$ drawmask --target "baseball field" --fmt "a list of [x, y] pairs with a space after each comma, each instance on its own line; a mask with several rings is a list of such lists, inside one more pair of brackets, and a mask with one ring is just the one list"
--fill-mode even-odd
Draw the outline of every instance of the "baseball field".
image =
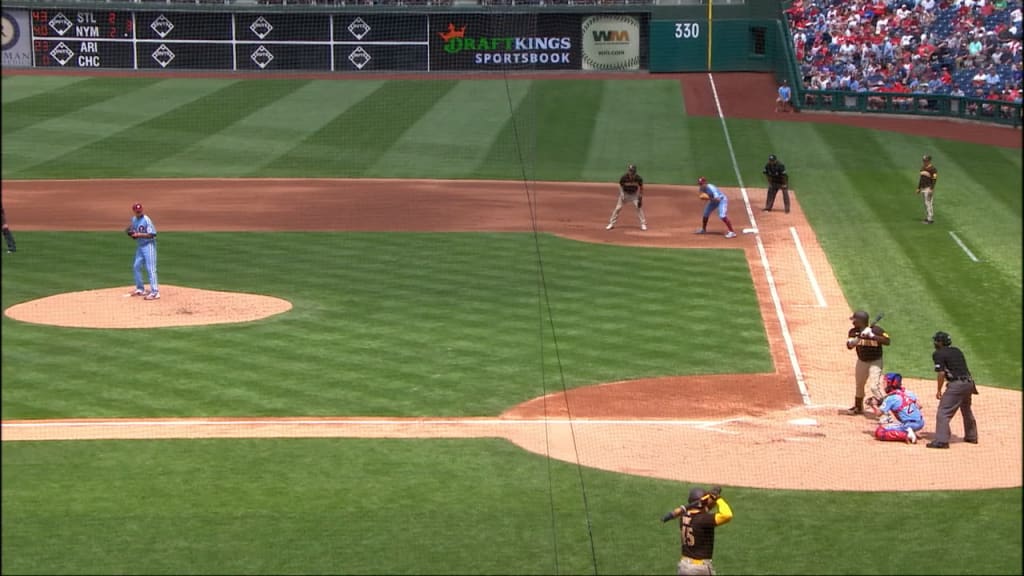
[[[2, 572], [9, 574], [672, 574], [678, 554], [678, 530], [657, 520], [695, 485], [721, 485], [737, 517], [717, 531], [715, 561], [719, 574], [1021, 574], [1021, 138], [1019, 130], [946, 121], [772, 112], [773, 78], [754, 74], [351, 79], [5, 74], [1, 85], [3, 203], [19, 249], [2, 257]], [[951, 450], [875, 442], [871, 419], [835, 415], [853, 399], [853, 356], [843, 346], [852, 308], [885, 313], [886, 369], [901, 372], [922, 399], [930, 433], [936, 406], [930, 335], [944, 329], [964, 351], [983, 392], [975, 399], [981, 442], [966, 446], [957, 417]], [[138, 200], [158, 227], [161, 301], [130, 298], [133, 245], [122, 233]], [[641, 232], [628, 205], [614, 230], [604, 230], [626, 163], [635, 163], [645, 180], [649, 231]], [[728, 240], [716, 217], [702, 238], [695, 182], [700, 175], [727, 190], [733, 224], [750, 232]], [[762, 167], [771, 152], [787, 164], [795, 197], [793, 214], [765, 213]], [[931, 154], [939, 173], [935, 225], [922, 225], [923, 207], [914, 192], [921, 155]]]

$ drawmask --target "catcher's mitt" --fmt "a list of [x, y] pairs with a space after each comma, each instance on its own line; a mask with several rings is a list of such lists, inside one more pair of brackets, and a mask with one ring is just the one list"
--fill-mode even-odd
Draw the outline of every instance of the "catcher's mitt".
[[129, 225], [129, 226], [125, 228], [125, 234], [131, 238], [134, 232], [134, 231], [133, 227]]
[[709, 194], [705, 193], [700, 193], [699, 197], [702, 201], [706, 201], [710, 199], [710, 198]]

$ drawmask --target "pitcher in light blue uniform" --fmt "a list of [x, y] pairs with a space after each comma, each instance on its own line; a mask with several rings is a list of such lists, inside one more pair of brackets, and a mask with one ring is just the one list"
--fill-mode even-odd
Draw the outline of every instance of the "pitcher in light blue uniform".
[[[131, 223], [131, 236], [137, 243], [133, 266], [134, 277], [136, 289], [131, 295], [136, 296], [143, 296], [147, 300], [155, 300], [160, 298], [160, 294], [157, 273], [157, 262], [156, 241], [157, 231], [152, 221], [144, 212], [143, 207], [139, 202], [131, 206], [134, 213]], [[148, 274], [151, 289], [147, 294], [141, 270], [144, 264]]]

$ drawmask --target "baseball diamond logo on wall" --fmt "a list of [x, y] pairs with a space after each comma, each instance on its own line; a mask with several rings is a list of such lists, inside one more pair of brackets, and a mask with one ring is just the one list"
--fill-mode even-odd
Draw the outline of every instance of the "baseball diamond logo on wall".
[[50, 55], [63, 66], [74, 57], [74, 52], [63, 42], [61, 42], [51, 50]]
[[363, 69], [368, 64], [371, 59], [371, 55], [362, 48], [364, 47], [358, 46], [348, 57], [349, 61], [359, 70]]
[[57, 13], [49, 22], [49, 27], [62, 36], [74, 25], [63, 13]]
[[262, 40], [273, 30], [273, 26], [263, 16], [259, 16], [249, 27], [252, 32]]
[[358, 40], [362, 40], [371, 30], [370, 26], [361, 18], [357, 17], [348, 25], [347, 30]]
[[251, 59], [263, 70], [274, 58], [273, 54], [264, 46], [260, 45], [251, 55]]
[[174, 28], [174, 24], [162, 14], [151, 23], [150, 28], [161, 38], [165, 38]]
[[164, 68], [174, 59], [175, 55], [165, 44], [161, 44], [152, 54], [152, 58]]
[[595, 15], [584, 19], [582, 23], [582, 70], [638, 70], [640, 66], [640, 25], [637, 18], [625, 15]]

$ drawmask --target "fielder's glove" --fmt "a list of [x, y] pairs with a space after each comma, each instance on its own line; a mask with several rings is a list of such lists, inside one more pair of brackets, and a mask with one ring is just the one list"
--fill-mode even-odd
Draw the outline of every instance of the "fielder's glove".
[[701, 200], [706, 201], [710, 199], [710, 196], [706, 193], [701, 193], [699, 196]]
[[129, 237], [133, 237], [134, 231], [133, 227], [129, 225], [129, 226], [125, 228], [125, 232]]

